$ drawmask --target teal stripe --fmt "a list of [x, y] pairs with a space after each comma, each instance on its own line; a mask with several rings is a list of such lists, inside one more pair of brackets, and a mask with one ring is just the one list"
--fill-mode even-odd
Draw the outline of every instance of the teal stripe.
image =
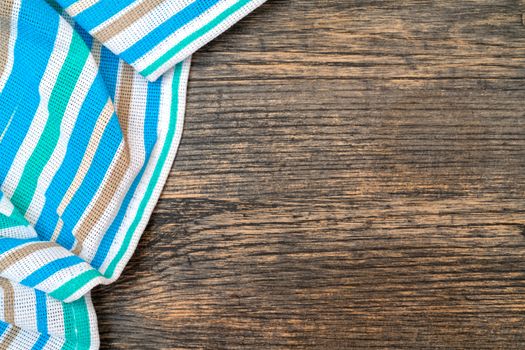
[[25, 218], [18, 213], [15, 208], [15, 211], [11, 214], [13, 215], [8, 216], [1, 214], [0, 215], [0, 229], [4, 229], [16, 227], [28, 227], [29, 225]]
[[181, 41], [148, 67], [141, 71], [141, 75], [148, 76], [154, 72], [167, 62], [174, 56], [186, 47], [219, 25], [230, 16], [252, 1], [253, 0], [240, 0], [217, 16], [210, 22]]
[[89, 314], [85, 298], [85, 297], [71, 303], [62, 303], [64, 321], [65, 337], [65, 342], [62, 348], [64, 350], [73, 348], [77, 350], [89, 350], [91, 342], [90, 326], [89, 319]]
[[75, 318], [73, 308], [71, 304], [67, 303], [62, 303], [63, 314], [64, 324], [64, 332], [65, 332], [64, 336], [66, 340], [61, 350], [71, 349], [70, 344], [77, 344], [77, 340], [75, 328]]
[[90, 325], [89, 314], [86, 302], [85, 297], [84, 297], [72, 303], [75, 320], [75, 325], [77, 336], [77, 350], [89, 350], [91, 343], [91, 338]]
[[54, 151], [60, 136], [60, 128], [67, 106], [80, 75], [89, 56], [89, 51], [81, 38], [78, 34], [74, 33], [65, 62], [61, 69], [55, 85], [51, 94], [48, 107], [49, 113], [49, 117], [37, 145], [27, 163], [19, 183], [11, 199], [22, 213], [26, 212], [34, 196], [36, 189], [39, 177]]
[[94, 279], [101, 276], [97, 270], [89, 270], [72, 279], [65, 283], [61, 286], [49, 294], [51, 296], [59, 300], [65, 300], [87, 284]]

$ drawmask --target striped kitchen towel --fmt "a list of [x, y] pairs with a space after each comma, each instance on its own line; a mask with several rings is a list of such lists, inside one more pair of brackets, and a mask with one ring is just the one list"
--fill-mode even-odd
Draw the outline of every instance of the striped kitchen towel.
[[117, 279], [133, 252], [152, 212], [169, 172], [181, 137], [190, 55], [261, 4], [262, 0], [0, 0], [0, 349], [97, 349], [99, 345], [96, 319], [89, 292], [97, 284], [107, 284]]

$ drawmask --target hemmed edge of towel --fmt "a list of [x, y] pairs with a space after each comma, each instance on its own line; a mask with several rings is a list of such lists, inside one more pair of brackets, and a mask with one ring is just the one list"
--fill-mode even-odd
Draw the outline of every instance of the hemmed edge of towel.
[[[185, 113], [187, 90], [187, 86], [191, 63], [191, 56], [179, 64], [181, 70], [177, 90], [177, 103], [176, 113], [171, 114], [167, 120], [168, 124], [175, 118], [175, 128], [170, 138], [168, 134], [159, 145], [160, 151], [149, 160], [147, 168], [154, 171], [160, 166], [160, 173], [142, 177], [132, 200], [128, 207], [132, 212], [127, 214], [121, 227], [134, 227], [134, 229], [128, 229], [123, 238], [126, 243], [113, 243], [112, 248], [116, 247], [120, 249], [101, 267], [105, 269], [103, 276], [96, 276], [80, 286], [68, 297], [63, 299], [64, 302], [71, 302], [77, 300], [99, 284], [110, 284], [119, 278], [126, 265], [131, 258], [157, 204], [173, 165], [182, 136]], [[149, 197], [145, 198], [137, 195], [147, 193], [149, 188]], [[161, 159], [164, 152], [166, 157]]]

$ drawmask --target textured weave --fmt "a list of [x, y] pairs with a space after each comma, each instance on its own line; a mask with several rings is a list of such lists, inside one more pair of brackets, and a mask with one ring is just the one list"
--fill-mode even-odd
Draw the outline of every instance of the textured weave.
[[186, 90], [191, 54], [225, 30], [265, 0], [0, 0], [0, 349], [97, 349], [99, 344], [96, 320], [89, 293], [95, 285], [112, 283], [119, 276], [134, 250], [150, 216], [170, 169], [181, 137]]

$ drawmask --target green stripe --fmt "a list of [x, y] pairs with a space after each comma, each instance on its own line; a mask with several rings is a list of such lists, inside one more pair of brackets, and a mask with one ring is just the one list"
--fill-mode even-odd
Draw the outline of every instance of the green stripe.
[[206, 34], [213, 29], [230, 16], [237, 11], [250, 2], [252, 0], [241, 0], [236, 3], [224, 11], [207, 24], [187, 37], [169, 50], [162, 56], [149, 66], [140, 72], [142, 75], [147, 76], [151, 74], [168, 61], [174, 56], [197, 39]]
[[99, 272], [96, 270], [89, 270], [72, 279], [67, 282], [49, 294], [51, 296], [59, 300], [64, 300], [68, 298], [88, 283], [94, 279], [100, 276]]
[[64, 324], [64, 329], [65, 333], [64, 336], [66, 341], [63, 345], [62, 350], [69, 349], [71, 344], [76, 344], [77, 341], [75, 327], [74, 328], [75, 323], [74, 322], [75, 318], [73, 309], [70, 303], [62, 303], [63, 314]]
[[60, 128], [67, 106], [80, 75], [89, 56], [89, 51], [79, 34], [74, 33], [72, 39], [66, 59], [61, 69], [54, 87], [51, 94], [48, 107], [49, 117], [47, 121], [42, 134], [25, 168], [19, 183], [11, 200], [23, 214], [26, 212], [32, 200], [36, 190], [39, 177], [54, 151], [60, 136]]
[[[76, 343], [75, 343], [71, 341], [65, 341], [63, 345], [62, 346], [61, 350], [76, 350], [77, 346]], [[53, 339], [53, 336], [52, 337]]]
[[77, 349], [82, 350], [90, 350], [91, 340], [89, 314], [86, 302], [85, 297], [83, 297], [76, 301], [71, 303], [74, 312], [76, 333], [77, 333]]
[[25, 218], [15, 209], [11, 215], [9, 216], [1, 214], [0, 215], [0, 229], [5, 229], [15, 227], [27, 227], [30, 225], [29, 224]]
[[166, 159], [170, 152], [173, 141], [173, 136], [176, 130], [179, 100], [178, 97], [179, 86], [182, 72], [183, 63], [181, 63], [176, 66], [172, 85], [173, 97], [171, 106], [169, 127], [167, 132], [166, 139], [164, 146], [151, 178], [151, 180], [145, 193], [134, 220], [127, 232], [119, 251], [110, 264], [104, 274], [108, 279], [113, 275], [117, 265], [123, 257], [128, 248], [132, 238], [144, 214], [145, 208], [147, 205], [157, 184], [160, 175], [164, 166]]

